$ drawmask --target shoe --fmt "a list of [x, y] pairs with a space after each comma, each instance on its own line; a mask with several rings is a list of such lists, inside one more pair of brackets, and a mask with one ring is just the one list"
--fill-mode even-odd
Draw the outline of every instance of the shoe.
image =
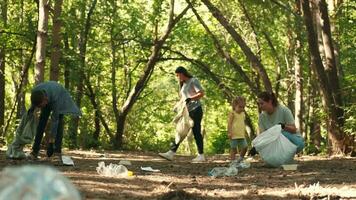
[[174, 157], [175, 154], [176, 153], [170, 150], [168, 152], [164, 153], [159, 153], [159, 156], [170, 161], [172, 161]]
[[204, 162], [206, 161], [204, 154], [198, 154], [198, 156], [192, 160], [193, 163]]
[[48, 143], [47, 150], [47, 157], [51, 157], [53, 155], [54, 151], [54, 144], [52, 143]]

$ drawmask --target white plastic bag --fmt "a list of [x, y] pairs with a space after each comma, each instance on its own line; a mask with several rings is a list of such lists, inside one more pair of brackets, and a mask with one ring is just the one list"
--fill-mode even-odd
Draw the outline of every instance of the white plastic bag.
[[174, 109], [177, 113], [177, 114], [173, 120], [174, 123], [176, 123], [176, 128], [175, 143], [177, 144], [182, 142], [186, 137], [190, 131], [194, 124], [193, 120], [190, 118], [189, 114], [185, 101], [180, 101], [175, 105]]
[[51, 167], [43, 165], [42, 166], [30, 165], [27, 165], [19, 167], [8, 167], [2, 170], [0, 178], [0, 200], [33, 200], [37, 199], [56, 200], [80, 200], [81, 198], [79, 193], [73, 185], [68, 179], [55, 169]]
[[274, 167], [278, 167], [293, 160], [294, 156], [296, 152], [297, 146], [290, 142], [281, 132], [281, 125], [276, 125], [263, 132], [255, 138], [252, 142], [253, 145], [259, 153], [262, 159], [268, 164]]

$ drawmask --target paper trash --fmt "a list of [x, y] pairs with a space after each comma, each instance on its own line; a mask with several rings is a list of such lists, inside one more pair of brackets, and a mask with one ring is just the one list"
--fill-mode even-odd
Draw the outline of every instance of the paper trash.
[[74, 166], [74, 163], [70, 156], [66, 156], [62, 155], [62, 159], [63, 165], [70, 166]]

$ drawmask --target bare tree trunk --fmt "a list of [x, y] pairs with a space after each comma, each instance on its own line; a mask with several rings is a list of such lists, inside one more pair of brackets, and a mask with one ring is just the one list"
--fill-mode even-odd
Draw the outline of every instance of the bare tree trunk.
[[60, 45], [61, 41], [61, 22], [62, 24], [60, 17], [61, 16], [63, 0], [55, 0], [54, 11], [53, 15], [52, 38], [52, 48], [51, 57], [50, 76], [50, 80], [57, 81], [58, 81], [59, 77], [60, 70], [59, 69], [59, 62], [61, 55]]
[[189, 6], [184, 9], [181, 13], [174, 18], [174, 0], [171, 0], [171, 7], [169, 19], [167, 28], [163, 35], [159, 38], [155, 40], [152, 49], [151, 54], [144, 70], [144, 72], [136, 83], [134, 87], [131, 91], [123, 106], [121, 107], [118, 124], [117, 131], [115, 136], [114, 147], [116, 148], [120, 148], [122, 147], [125, 122], [127, 116], [129, 112], [145, 87], [151, 76], [153, 72], [155, 65], [158, 60], [160, 56], [160, 52], [163, 45], [173, 29], [178, 22], [185, 14], [189, 10]]
[[[6, 53], [6, 43], [2, 43], [1, 45], [0, 43], [0, 136], [3, 136], [4, 132], [5, 114], [5, 73]], [[8, 2], [9, 1], [5, 0], [1, 3], [1, 20], [3, 21], [4, 27], [5, 29], [7, 25], [7, 10]], [[1, 33], [0, 35], [1, 37]]]
[[38, 5], [39, 11], [38, 25], [37, 36], [37, 40], [36, 57], [35, 76], [35, 80], [36, 84], [37, 84], [44, 81], [45, 60], [46, 58], [46, 46], [48, 34], [47, 32], [48, 30], [48, 15], [49, 11], [48, 6], [48, 0], [39, 0], [39, 7]]
[[272, 92], [273, 91], [271, 82], [265, 69], [258, 57], [255, 55], [243, 39], [240, 34], [237, 33], [237, 32], [228, 21], [222, 14], [220, 10], [211, 3], [210, 0], [201, 0], [206, 6], [214, 17], [215, 17], [231, 36], [240, 47], [243, 52], [252, 66], [258, 73], [261, 77], [266, 91]]

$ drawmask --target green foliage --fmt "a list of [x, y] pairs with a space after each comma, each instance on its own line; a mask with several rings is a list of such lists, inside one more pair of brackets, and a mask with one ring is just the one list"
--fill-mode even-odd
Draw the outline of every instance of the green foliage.
[[227, 131], [223, 130], [220, 131], [220, 132], [210, 137], [211, 149], [210, 147], [208, 153], [215, 154], [221, 154], [226, 153], [226, 152], [229, 148], [229, 140], [227, 136]]
[[[171, 109], [178, 100], [178, 86], [174, 71], [177, 65], [183, 65], [200, 81], [205, 91], [205, 96], [202, 101], [204, 110], [203, 125], [206, 132], [205, 141], [205, 151], [211, 154], [228, 152], [229, 142], [226, 135], [227, 115], [231, 108], [220, 88], [216, 84], [200, 67], [186, 60], [173, 51], [179, 52], [188, 58], [197, 60], [203, 63], [231, 90], [233, 95], [244, 95], [247, 99], [247, 111], [251, 118], [255, 129], [257, 129], [258, 110], [255, 97], [236, 70], [217, 53], [213, 41], [190, 10], [176, 26], [167, 40], [161, 53], [161, 60], [156, 64], [154, 72], [125, 120], [124, 149], [159, 151], [168, 150], [176, 129], [171, 121], [175, 114]], [[168, 19], [169, 1], [157, 0], [151, 1], [109, 0], [98, 2], [91, 19], [85, 58], [84, 72], [94, 90], [96, 102], [111, 133], [115, 135], [118, 128], [114, 112], [114, 107], [120, 111], [136, 82], [140, 77], [151, 52], [153, 41], [165, 31]], [[212, 1], [220, 9], [253, 52], [257, 55], [265, 67], [273, 85], [276, 85], [278, 58], [282, 72], [280, 95], [280, 102], [288, 102], [288, 96], [294, 92], [294, 87], [291, 73], [293, 64], [296, 33], [301, 33], [302, 49], [300, 55], [306, 81], [309, 67], [308, 54], [304, 27], [300, 17], [291, 14], [295, 1], [283, 1], [285, 8], [270, 1], [220, 1]], [[15, 97], [15, 88], [21, 76], [21, 69], [28, 59], [36, 35], [37, 23], [37, 11], [36, 4], [27, 2], [12, 2], [8, 7], [8, 21], [3, 30], [12, 34], [0, 34], [0, 42], [7, 47], [6, 72], [5, 117], [9, 116]], [[336, 29], [334, 36], [340, 50], [341, 82], [344, 101], [345, 117], [344, 132], [350, 134], [356, 133], [355, 79], [356, 69], [354, 64], [356, 57], [354, 47], [356, 40], [354, 23], [356, 19], [355, 12], [350, 11], [356, 6], [354, 1], [345, 1], [338, 14], [333, 15]], [[74, 97], [76, 93], [75, 86], [81, 81], [78, 75], [82, 59], [79, 49], [91, 1], [64, 1], [61, 19], [63, 24], [62, 31], [63, 41], [61, 45], [62, 52], [60, 82], [64, 83], [64, 68], [68, 69], [69, 90]], [[94, 139], [95, 126], [94, 122], [95, 110], [90, 100], [87, 86], [80, 106], [83, 113], [80, 122], [76, 148], [112, 148], [113, 141], [108, 135], [101, 123], [99, 140]], [[258, 87], [260, 80], [241, 49], [208, 11], [205, 6], [196, 2], [195, 7], [221, 45], [241, 66], [246, 74]], [[311, 99], [316, 102], [313, 117], [324, 123], [326, 117], [319, 93]], [[51, 34], [52, 20], [49, 24], [46, 65], [46, 78], [49, 74]], [[32, 59], [28, 85], [23, 90], [29, 93], [34, 81], [34, 62]], [[175, 1], [175, 17], [186, 5], [186, 1]], [[9, 142], [12, 138], [17, 122], [13, 118], [7, 136]], [[66, 126], [64, 145], [70, 147], [76, 144], [71, 144], [68, 125]], [[306, 147], [306, 152], [315, 152], [316, 148], [312, 143]], [[241, 2], [246, 9], [254, 28], [243, 11]], [[269, 37], [276, 52], [274, 52], [266, 39], [265, 34]], [[325, 124], [322, 125], [322, 135], [326, 138]], [[325, 152], [327, 144], [323, 143], [320, 151]], [[113, 106], [113, 98], [117, 98], [117, 104]], [[114, 97], [114, 89], [118, 90]], [[0, 20], [0, 26], [5, 24]], [[183, 147], [180, 152], [185, 153]], [[27, 93], [27, 106], [29, 101]]]

